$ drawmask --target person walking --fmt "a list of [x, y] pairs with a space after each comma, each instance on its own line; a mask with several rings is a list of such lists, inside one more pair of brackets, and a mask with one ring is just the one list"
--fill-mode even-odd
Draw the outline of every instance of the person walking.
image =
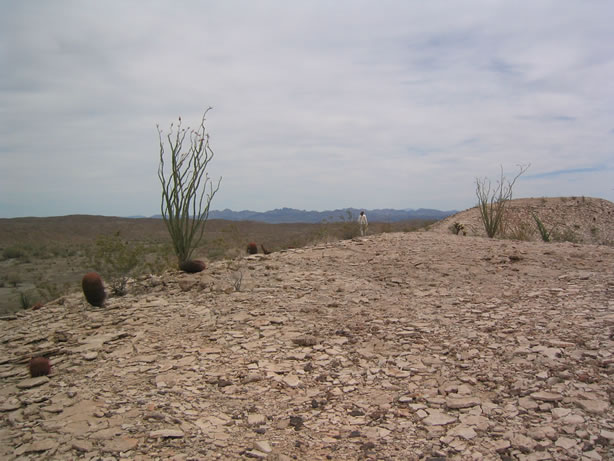
[[368, 224], [367, 216], [366, 215], [364, 211], [360, 211], [360, 215], [358, 220], [360, 228], [361, 236], [365, 236], [367, 232]]

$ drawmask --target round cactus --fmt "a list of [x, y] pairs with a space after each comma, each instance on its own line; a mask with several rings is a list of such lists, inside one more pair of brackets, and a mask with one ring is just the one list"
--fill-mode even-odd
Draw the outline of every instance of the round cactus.
[[258, 249], [257, 244], [252, 242], [247, 245], [247, 253], [250, 254], [256, 254], [258, 253]]
[[87, 301], [93, 306], [102, 307], [106, 298], [106, 295], [102, 279], [99, 274], [93, 272], [85, 274], [82, 280], [82, 288]]
[[29, 370], [31, 377], [36, 377], [49, 375], [51, 370], [51, 365], [49, 359], [42, 357], [35, 357], [30, 360], [29, 365]]
[[181, 263], [180, 262], [179, 269], [187, 273], [197, 273], [202, 271], [206, 268], [206, 264], [200, 260], [188, 260]]

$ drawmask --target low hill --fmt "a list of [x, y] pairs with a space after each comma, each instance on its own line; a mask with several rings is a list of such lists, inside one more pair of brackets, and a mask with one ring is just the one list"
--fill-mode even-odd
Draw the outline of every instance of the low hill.
[[[515, 199], [508, 202], [506, 218], [504, 222], [503, 231], [505, 237], [519, 240], [540, 241], [541, 237], [533, 215], [537, 216], [545, 226], [548, 231], [552, 231], [553, 240], [606, 245], [614, 246], [614, 203], [603, 199], [584, 197], [559, 197], [555, 198], [527, 198]], [[468, 235], [479, 236], [486, 236], [480, 216], [479, 208], [475, 207], [450, 216], [430, 226], [430, 230], [441, 233], [451, 233], [450, 226], [457, 222], [464, 225]]]

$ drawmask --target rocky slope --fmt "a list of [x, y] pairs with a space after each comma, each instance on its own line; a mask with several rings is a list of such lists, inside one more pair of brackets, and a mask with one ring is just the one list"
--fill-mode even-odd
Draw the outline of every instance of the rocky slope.
[[[0, 455], [1, 459], [170, 460], [259, 459], [278, 460], [418, 460], [605, 460], [614, 458], [614, 383], [614, 248], [606, 246], [510, 241], [427, 232], [395, 233], [213, 264], [203, 273], [194, 275], [175, 273], [134, 281], [126, 297], [112, 299], [101, 310], [87, 306], [81, 294], [74, 294], [49, 305], [0, 320]], [[38, 354], [49, 357], [53, 365], [52, 375], [29, 379], [26, 361]]]
[[[530, 198], [516, 199], [509, 201], [507, 207], [508, 213], [504, 222], [503, 230], [507, 237], [523, 240], [542, 241], [533, 215], [537, 216], [551, 234], [554, 241], [570, 241], [576, 243], [588, 243], [614, 246], [614, 203], [601, 199], [586, 197], [559, 197], [555, 198]], [[439, 221], [432, 226], [432, 230], [442, 233], [450, 233], [450, 226], [456, 222], [461, 223], [465, 226], [468, 235], [486, 236], [478, 208], [474, 207]]]

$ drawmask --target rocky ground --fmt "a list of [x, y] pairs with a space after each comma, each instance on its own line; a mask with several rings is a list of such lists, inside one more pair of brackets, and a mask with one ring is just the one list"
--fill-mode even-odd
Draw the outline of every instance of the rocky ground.
[[[193, 275], [175, 273], [134, 281], [127, 296], [110, 299], [106, 308], [91, 308], [78, 293], [39, 308], [0, 319], [0, 455], [1, 459], [170, 460], [260, 459], [275, 460], [524, 460], [614, 460], [614, 382], [614, 248], [606, 246], [493, 240], [432, 232], [387, 234], [212, 264], [205, 272]], [[38, 354], [49, 357], [53, 365], [52, 375], [29, 379], [26, 362]]]

